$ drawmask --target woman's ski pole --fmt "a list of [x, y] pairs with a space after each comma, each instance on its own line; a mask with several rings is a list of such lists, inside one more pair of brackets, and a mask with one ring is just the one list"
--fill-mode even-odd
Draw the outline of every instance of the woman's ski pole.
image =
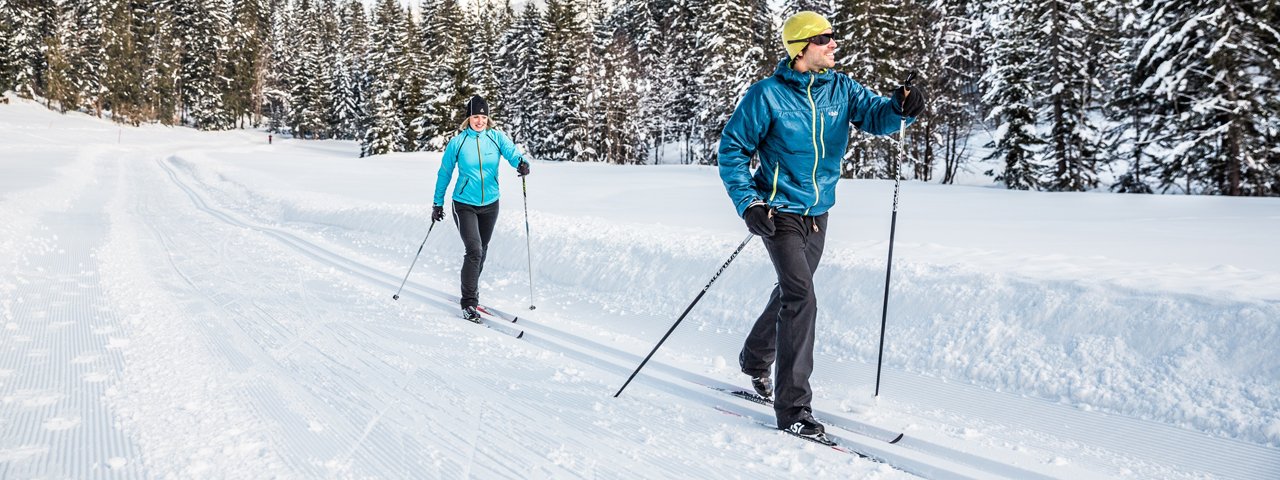
[[428, 231], [423, 240], [405, 277], [397, 291], [393, 296], [393, 300], [398, 300], [399, 295], [405, 284], [421, 252], [436, 222], [437, 221], [433, 218], [428, 230]]
[[526, 241], [527, 259], [529, 279], [530, 299], [530, 304], [529, 309], [533, 311], [536, 307], [534, 305], [531, 258], [531, 240], [528, 216], [527, 197], [527, 184], [524, 176], [521, 176], [522, 184], [522, 190], [524, 202], [524, 212], [526, 231]]

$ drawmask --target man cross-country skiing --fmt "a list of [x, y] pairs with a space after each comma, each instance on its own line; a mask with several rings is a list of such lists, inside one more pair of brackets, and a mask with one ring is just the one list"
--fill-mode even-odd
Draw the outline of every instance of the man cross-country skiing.
[[[778, 63], [773, 75], [752, 85], [739, 103], [723, 131], [718, 152], [719, 172], [729, 195], [751, 233], [762, 237], [776, 272], [778, 282], [745, 341], [739, 356], [741, 370], [751, 377], [756, 391], [765, 398], [775, 394], [774, 405], [778, 428], [803, 436], [821, 436], [825, 427], [812, 417], [810, 377], [812, 372], [817, 304], [812, 277], [823, 252], [828, 209], [832, 206], [841, 163], [848, 144], [850, 125], [877, 136], [897, 132], [902, 119], [911, 124], [926, 108], [923, 89], [898, 87], [891, 98], [879, 96], [845, 75], [834, 71], [836, 43], [829, 21], [815, 12], [802, 11], [785, 20], [781, 37], [789, 56]], [[759, 167], [753, 175], [748, 167], [753, 156], [759, 158]], [[771, 363], [776, 369], [776, 391], [770, 379]]]

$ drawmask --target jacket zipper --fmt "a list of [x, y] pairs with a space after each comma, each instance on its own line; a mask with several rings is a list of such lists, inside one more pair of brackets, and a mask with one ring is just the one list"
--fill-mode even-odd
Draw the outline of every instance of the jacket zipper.
[[481, 193], [481, 205], [484, 205], [485, 201], [484, 179], [483, 164], [483, 157], [481, 147], [481, 143], [478, 137], [476, 138], [477, 152], [477, 157], [479, 170]]
[[816, 78], [815, 74], [809, 73], [810, 79], [805, 91], [811, 107], [811, 132], [815, 158], [811, 178], [815, 192], [815, 198], [814, 202], [810, 207], [806, 208], [804, 215], [807, 216], [811, 208], [817, 205], [820, 199], [820, 192], [817, 183], [816, 172], [820, 158], [819, 151], [817, 129], [817, 115], [816, 104], [813, 99], [811, 89], [813, 83]]

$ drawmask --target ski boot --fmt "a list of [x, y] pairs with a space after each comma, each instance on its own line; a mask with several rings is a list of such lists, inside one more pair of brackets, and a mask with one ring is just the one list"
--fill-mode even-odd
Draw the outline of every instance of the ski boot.
[[472, 322], [478, 324], [482, 323], [480, 316], [475, 306], [466, 306], [462, 308], [462, 318]]

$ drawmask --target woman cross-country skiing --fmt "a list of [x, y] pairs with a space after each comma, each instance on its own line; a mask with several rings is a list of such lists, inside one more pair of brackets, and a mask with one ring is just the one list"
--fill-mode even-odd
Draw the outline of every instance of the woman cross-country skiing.
[[441, 221], [444, 217], [443, 205], [446, 189], [457, 169], [458, 175], [453, 191], [453, 218], [464, 244], [465, 252], [461, 274], [461, 305], [463, 318], [479, 324], [480, 319], [476, 308], [478, 304], [478, 280], [483, 268], [488, 245], [495, 226], [499, 210], [499, 197], [498, 172], [500, 160], [504, 158], [517, 170], [519, 177], [529, 174], [529, 165], [507, 136], [495, 129], [489, 118], [489, 110], [486, 100], [478, 95], [472, 97], [465, 106], [467, 118], [460, 128], [461, 132], [449, 141], [444, 152], [435, 187], [432, 216], [433, 221]]

